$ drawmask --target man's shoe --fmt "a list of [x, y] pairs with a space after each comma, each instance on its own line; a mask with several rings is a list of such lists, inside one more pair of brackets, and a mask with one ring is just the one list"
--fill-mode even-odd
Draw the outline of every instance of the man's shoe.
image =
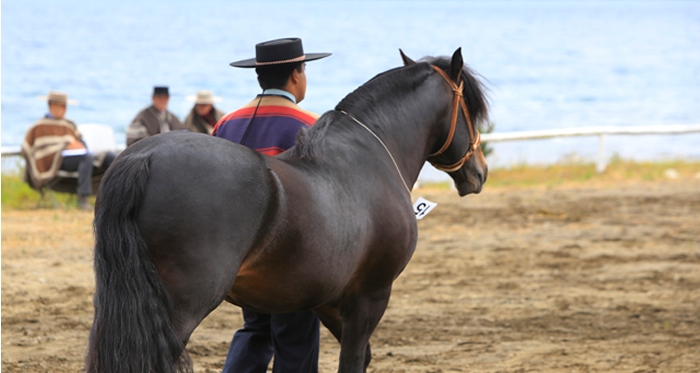
[[89, 203], [87, 200], [87, 196], [81, 195], [79, 195], [78, 198], [77, 204], [79, 209], [88, 211], [93, 209], [93, 208]]

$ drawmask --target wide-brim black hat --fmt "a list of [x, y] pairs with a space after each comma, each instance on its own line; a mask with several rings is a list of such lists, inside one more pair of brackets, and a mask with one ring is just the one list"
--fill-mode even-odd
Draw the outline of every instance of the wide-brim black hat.
[[331, 55], [331, 53], [304, 53], [301, 38], [283, 38], [260, 43], [256, 45], [256, 57], [230, 63], [231, 67], [252, 68], [303, 62], [321, 59]]
[[161, 95], [165, 96], [169, 96], [169, 88], [166, 86], [155, 86], [153, 92], [153, 96]]

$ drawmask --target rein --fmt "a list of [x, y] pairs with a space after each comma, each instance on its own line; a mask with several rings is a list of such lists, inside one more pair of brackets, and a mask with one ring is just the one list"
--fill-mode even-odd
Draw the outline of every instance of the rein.
[[463, 91], [464, 81], [460, 81], [459, 87], [448, 77], [446, 73], [436, 66], [432, 65], [430, 66], [443, 77], [453, 90], [454, 94], [453, 110], [450, 128], [447, 139], [442, 147], [436, 152], [429, 155], [429, 158], [438, 156], [443, 153], [448, 149], [452, 142], [456, 126], [458, 115], [458, 106], [460, 106], [467, 121], [470, 137], [470, 141], [469, 148], [465, 155], [456, 163], [449, 165], [442, 165], [432, 161], [428, 160], [436, 169], [446, 172], [454, 172], [461, 168], [464, 164], [473, 155], [480, 143], [480, 133], [474, 127], [471, 121], [466, 104], [463, 97]]

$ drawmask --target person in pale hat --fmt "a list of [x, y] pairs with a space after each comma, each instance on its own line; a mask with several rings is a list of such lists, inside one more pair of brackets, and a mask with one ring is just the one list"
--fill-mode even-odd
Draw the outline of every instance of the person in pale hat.
[[[300, 38], [284, 38], [256, 44], [256, 57], [230, 63], [232, 67], [255, 68], [262, 93], [249, 103], [224, 117], [218, 122], [213, 132], [215, 136], [245, 145], [261, 153], [272, 156], [279, 154], [294, 145], [297, 132], [314, 124], [319, 115], [303, 109], [297, 105], [305, 98], [307, 83], [305, 68], [307, 62], [327, 57], [331, 53], [305, 53]], [[235, 333], [222, 372], [246, 372], [265, 373], [273, 355], [274, 361], [272, 372], [276, 373], [287, 372], [318, 373], [319, 335], [319, 319], [313, 311], [308, 311], [271, 315], [243, 308], [244, 326]]]
[[78, 171], [78, 183], [76, 193], [78, 197], [78, 208], [86, 210], [92, 210], [87, 198], [92, 192], [92, 177], [95, 169], [108, 167], [116, 156], [110, 152], [102, 153], [98, 156], [92, 154], [87, 148], [75, 123], [65, 118], [68, 104], [77, 104], [77, 102], [69, 99], [66, 93], [51, 90], [47, 96], [40, 96], [41, 100], [46, 100], [48, 104], [48, 113], [28, 130], [22, 145], [22, 154], [25, 158], [27, 165], [25, 175], [25, 179], [32, 188], [39, 190], [55, 178], [59, 170], [64, 170], [70, 172]]
[[175, 130], [184, 130], [185, 128], [176, 115], [167, 110], [170, 96], [168, 86], [156, 86], [153, 91], [152, 100], [152, 105], [140, 111], [132, 121], [128, 127], [126, 133], [126, 142], [128, 147], [137, 141], [147, 137]]
[[57, 91], [49, 91], [48, 95], [44, 96], [39, 96], [38, 99], [49, 102], [49, 106], [52, 104], [57, 104], [65, 106], [68, 105], [77, 105], [78, 101], [71, 99], [69, 99], [67, 94], [63, 92]]
[[213, 129], [216, 124], [225, 114], [225, 113], [215, 108], [214, 104], [221, 101], [220, 97], [214, 96], [212, 92], [208, 90], [198, 90], [196, 95], [186, 97], [187, 100], [194, 102], [194, 105], [184, 122], [184, 126], [190, 131], [208, 134], [212, 134]]

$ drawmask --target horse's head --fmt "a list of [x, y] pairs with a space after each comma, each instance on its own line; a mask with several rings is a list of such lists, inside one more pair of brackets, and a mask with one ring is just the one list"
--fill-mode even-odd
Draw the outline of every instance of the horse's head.
[[[455, 52], [451, 58], [443, 57], [427, 57], [419, 61], [429, 63], [434, 70], [435, 78], [443, 81], [448, 108], [447, 113], [440, 121], [436, 130], [436, 142], [433, 149], [427, 159], [437, 169], [447, 172], [453, 180], [460, 196], [464, 196], [471, 193], [479, 193], [487, 177], [488, 167], [480, 146], [480, 136], [477, 128], [479, 123], [488, 119], [488, 104], [482, 84], [472, 71], [464, 65], [460, 47]], [[416, 63], [400, 51], [405, 65], [411, 65]]]

